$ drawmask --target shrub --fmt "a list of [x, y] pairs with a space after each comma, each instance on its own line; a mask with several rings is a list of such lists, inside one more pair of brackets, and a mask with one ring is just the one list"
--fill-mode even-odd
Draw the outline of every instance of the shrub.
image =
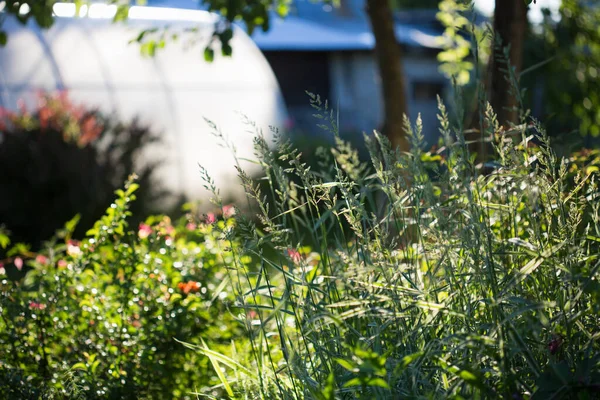
[[[236, 247], [235, 243], [224, 243], [217, 233], [232, 226], [234, 219], [217, 219], [213, 216], [202, 222], [191, 212], [175, 224], [167, 217], [150, 217], [136, 229], [131, 229], [128, 220], [137, 185], [131, 181], [81, 242], [72, 239], [73, 223], [68, 223], [62, 239], [56, 239], [39, 253], [30, 253], [18, 245], [7, 252], [11, 256], [0, 269], [0, 398], [33, 398], [135, 399], [139, 398], [182, 399], [196, 397], [189, 393], [214, 384], [216, 379], [206, 359], [188, 350], [174, 339], [200, 344], [202, 337], [218, 350], [230, 346], [238, 331], [223, 304], [231, 297], [225, 278], [224, 265], [230, 265], [231, 257], [223, 247]], [[5, 273], [27, 265], [32, 268], [23, 280], [8, 280]]]
[[[250, 398], [332, 399], [337, 398], [535, 398], [593, 398], [600, 391], [600, 285], [598, 281], [600, 246], [600, 205], [595, 162], [557, 158], [541, 125], [533, 119], [504, 132], [489, 105], [484, 114], [484, 138], [493, 144], [495, 154], [485, 174], [469, 152], [462, 125], [451, 126], [444, 104], [439, 103], [443, 146], [435, 152], [425, 152], [420, 120], [413, 126], [406, 122], [413, 149], [405, 155], [391, 149], [388, 141], [377, 133], [365, 138], [371, 157], [369, 166], [338, 135], [334, 115], [315, 97], [313, 101], [336, 141], [330, 152], [320, 151], [321, 167], [311, 169], [282, 136], [276, 137], [274, 150], [259, 132], [255, 140], [256, 156], [266, 175], [258, 184], [241, 170], [239, 174], [249, 197], [256, 202], [257, 223], [239, 218], [235, 233], [243, 245], [236, 254], [260, 258], [260, 269], [240, 263], [229, 272], [237, 301], [233, 306], [247, 313], [241, 320], [251, 344], [247, 352], [251, 360], [242, 363], [239, 352], [221, 354], [226, 371], [219, 376], [225, 386], [231, 382], [231, 397]], [[214, 358], [205, 348], [189, 346]], [[215, 190], [215, 204], [221, 202]]]
[[[157, 141], [158, 137], [135, 121], [128, 125], [112, 122], [95, 111], [71, 104], [66, 93], [55, 95], [40, 94], [38, 107], [32, 113], [22, 106], [17, 114], [0, 109], [0, 194], [0, 223], [12, 232], [13, 240], [25, 242], [37, 248], [77, 213], [81, 218], [76, 236], [81, 236], [101, 215], [112, 200], [113, 193], [137, 167], [135, 163], [143, 148]], [[149, 165], [138, 169], [139, 181], [143, 186], [134, 210], [136, 217], [146, 215], [152, 211], [154, 202], [165, 194], [153, 180], [153, 175], [156, 165]]]

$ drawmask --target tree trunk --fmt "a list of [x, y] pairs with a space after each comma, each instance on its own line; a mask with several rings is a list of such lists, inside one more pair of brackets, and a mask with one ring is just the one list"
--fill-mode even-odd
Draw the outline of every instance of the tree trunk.
[[[518, 77], [522, 67], [524, 41], [527, 28], [527, 6], [524, 0], [495, 0], [495, 7], [494, 22], [495, 42], [499, 37], [502, 48], [510, 46], [509, 56], [511, 67], [515, 67], [515, 72]], [[491, 62], [490, 102], [498, 116], [498, 122], [503, 125], [519, 122], [519, 114], [516, 108], [518, 104], [516, 97], [510, 93], [510, 84], [507, 80], [506, 64], [503, 60], [503, 50], [495, 50]]]
[[405, 93], [405, 87], [401, 61], [401, 48], [396, 39], [392, 11], [389, 0], [367, 0], [366, 9], [372, 28], [375, 40], [375, 47], [382, 87], [384, 108], [384, 125], [382, 131], [388, 138], [394, 148], [398, 147], [403, 151], [408, 151], [409, 145], [403, 126], [403, 117], [407, 112]]

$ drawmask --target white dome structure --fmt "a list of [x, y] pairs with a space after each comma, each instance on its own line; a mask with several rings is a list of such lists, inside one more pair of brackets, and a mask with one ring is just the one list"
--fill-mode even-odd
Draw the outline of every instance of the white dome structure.
[[[116, 114], [124, 123], [138, 116], [141, 123], [162, 134], [164, 144], [145, 157], [158, 157], [165, 162], [159, 173], [162, 184], [175, 193], [184, 193], [191, 201], [208, 197], [200, 175], [198, 163], [206, 168], [222, 190], [222, 194], [240, 195], [240, 189], [231, 151], [220, 146], [204, 119], [212, 120], [237, 148], [239, 158], [251, 157], [253, 147], [251, 134], [240, 113], [247, 116], [268, 134], [270, 126], [282, 126], [287, 116], [284, 103], [275, 77], [268, 63], [254, 43], [243, 31], [236, 27], [232, 41], [233, 57], [223, 57], [216, 50], [214, 62], [208, 64], [203, 57], [205, 40], [210, 38], [216, 17], [206, 11], [147, 7], [131, 7], [127, 23], [112, 23], [113, 7], [94, 3], [86, 12], [86, 17], [73, 18], [74, 4], [57, 4], [55, 11], [58, 16], [52, 28], [45, 31], [32, 24], [23, 26], [14, 19], [6, 18], [2, 26], [9, 36], [8, 44], [0, 49], [0, 106], [15, 110], [19, 98], [30, 104], [38, 91], [66, 90], [74, 102]], [[141, 57], [139, 44], [128, 44], [142, 29], [166, 27], [178, 31], [188, 28], [199, 29], [194, 37], [202, 39], [189, 49], [184, 46], [186, 36], [175, 42], [170, 41], [152, 57]]]

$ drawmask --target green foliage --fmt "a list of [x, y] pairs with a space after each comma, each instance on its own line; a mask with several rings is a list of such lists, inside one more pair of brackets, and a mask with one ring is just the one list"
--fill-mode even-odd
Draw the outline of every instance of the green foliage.
[[[191, 213], [174, 224], [166, 217], [151, 217], [136, 230], [129, 226], [130, 206], [135, 199], [137, 184], [131, 179], [123, 190], [119, 190], [114, 202], [81, 242], [65, 239], [55, 239], [41, 252], [34, 254], [18, 251], [0, 270], [0, 396], [8, 399], [37, 398], [134, 399], [142, 398], [181, 399], [196, 398], [191, 393], [219, 382], [205, 359], [176, 342], [176, 338], [200, 344], [202, 336], [217, 349], [229, 348], [238, 331], [225, 307], [225, 301], [231, 300], [231, 293], [225, 283], [225, 266], [231, 262], [231, 253], [224, 250], [232, 242], [224, 243], [217, 232], [232, 228], [234, 221], [230, 219], [208, 223], [199, 221], [199, 216]], [[17, 266], [17, 257], [32, 269], [23, 280], [11, 280], [5, 275]], [[73, 224], [68, 224], [66, 237], [72, 234]], [[219, 395], [220, 389], [209, 389], [213, 395]]]
[[135, 164], [142, 151], [159, 140], [155, 134], [135, 121], [127, 125], [114, 122], [94, 110], [89, 110], [73, 104], [64, 93], [55, 95], [40, 95], [38, 107], [30, 111], [23, 107], [16, 113], [0, 109], [0, 177], [0, 221], [10, 233], [14, 242], [26, 242], [36, 249], [76, 214], [80, 214], [79, 228], [74, 235], [80, 238], [103, 213], [112, 200], [114, 190], [120, 187], [130, 173], [137, 169], [140, 181], [145, 187], [139, 194], [140, 199], [133, 208], [138, 218], [149, 214], [155, 204], [164, 194], [154, 180], [153, 175], [157, 165], [149, 163], [142, 168]]
[[471, 53], [472, 47], [467, 35], [471, 34], [476, 28], [464, 14], [473, 7], [454, 0], [444, 0], [439, 2], [439, 11], [436, 16], [439, 21], [445, 28], [443, 35], [439, 38], [444, 50], [439, 53], [437, 57], [440, 64], [439, 70], [447, 77], [455, 80], [458, 85], [465, 85], [469, 83], [470, 79], [470, 75], [474, 67], [473, 63], [467, 60]]
[[[53, 13], [53, 8], [56, 3], [67, 2], [60, 0], [30, 0], [26, 1], [20, 0], [3, 0], [4, 6], [3, 12], [9, 15], [15, 16], [18, 21], [24, 25], [33, 20], [41, 28], [48, 29], [53, 25], [55, 17]], [[113, 19], [114, 22], [124, 21], [127, 18], [130, 0], [109, 0], [104, 3], [117, 6], [117, 11]], [[2, 30], [2, 22], [3, 18], [0, 18], [0, 47], [5, 45], [9, 39], [7, 32]], [[93, 3], [88, 0], [71, 0], [70, 3], [75, 3], [78, 16], [82, 5], [87, 5]], [[137, 0], [137, 4], [145, 4], [145, 0]]]
[[[309, 168], [299, 153], [277, 131], [272, 144], [258, 131], [254, 142], [256, 160], [264, 169], [264, 178], [256, 183], [240, 169], [240, 177], [257, 215], [257, 222], [241, 219], [234, 234], [243, 243], [236, 255], [259, 258], [259, 267], [239, 264], [229, 271], [237, 308], [245, 314], [245, 328], [250, 345], [245, 353], [197, 351], [218, 359], [235, 398], [333, 399], [456, 398], [594, 398], [600, 384], [599, 303], [600, 237], [600, 209], [596, 153], [576, 154], [570, 160], [557, 157], [541, 124], [533, 118], [507, 132], [500, 127], [489, 103], [482, 113], [484, 137], [494, 148], [494, 155], [486, 170], [475, 163], [464, 136], [464, 126], [451, 123], [445, 105], [438, 105], [442, 139], [438, 150], [424, 149], [421, 120], [405, 126], [413, 145], [409, 153], [396, 152], [382, 135], [364, 136], [371, 155], [367, 164], [338, 135], [336, 114], [315, 95], [311, 100], [321, 127], [334, 136], [335, 147], [317, 152], [318, 168]], [[215, 192], [216, 205], [221, 201], [209, 178], [206, 186]], [[464, 112], [456, 101], [456, 113]]]
[[600, 19], [600, 7], [583, 0], [564, 0], [561, 4], [558, 22], [553, 21], [548, 12], [539, 32], [533, 31], [525, 54], [528, 65], [536, 67], [524, 79], [524, 85], [532, 87], [534, 82], [543, 82], [542, 101], [544, 117], [550, 119], [549, 128], [553, 134], [577, 131], [583, 135], [590, 135], [596, 137], [600, 135], [600, 69], [600, 32], [597, 27]]
[[[489, 104], [483, 113], [485, 136], [496, 152], [487, 172], [473, 162], [461, 125], [451, 125], [445, 106], [440, 102], [441, 141], [438, 150], [425, 150], [420, 120], [405, 125], [413, 146], [407, 154], [391, 149], [388, 140], [377, 133], [364, 139], [371, 156], [367, 164], [339, 134], [336, 114], [316, 95], [310, 97], [321, 127], [333, 135], [333, 147], [315, 152], [318, 161], [310, 168], [290, 142], [275, 130], [272, 144], [258, 130], [254, 143], [256, 159], [264, 169], [264, 177], [257, 183], [239, 168], [239, 174], [257, 218], [231, 217], [236, 211], [224, 203], [206, 170], [201, 173], [223, 218], [208, 213], [201, 221], [191, 205], [187, 216], [174, 224], [166, 217], [151, 217], [133, 231], [129, 223], [137, 186], [131, 179], [81, 243], [71, 239], [77, 220], [68, 221], [58, 237], [37, 254], [18, 242], [10, 248], [1, 268], [0, 353], [0, 395], [9, 398], [180, 398], [207, 397], [295, 399], [494, 398], [594, 398], [600, 381], [600, 283], [600, 212], [597, 151], [584, 151], [562, 160], [553, 152], [543, 127], [535, 119], [508, 132], [501, 129]], [[32, 268], [24, 280], [9, 279], [13, 271], [27, 266]]]

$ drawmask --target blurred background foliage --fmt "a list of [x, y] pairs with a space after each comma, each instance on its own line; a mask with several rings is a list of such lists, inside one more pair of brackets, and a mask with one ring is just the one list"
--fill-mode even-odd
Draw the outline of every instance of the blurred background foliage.
[[536, 114], [546, 122], [550, 133], [556, 136], [563, 135], [566, 141], [576, 140], [578, 135], [596, 137], [600, 135], [600, 7], [592, 2], [581, 0], [563, 0], [559, 13], [559, 21], [555, 21], [547, 10], [544, 14], [544, 19], [542, 25], [531, 28], [525, 52], [526, 61], [531, 70], [522, 77], [522, 86], [529, 89], [529, 101]]
[[0, 110], [0, 171], [0, 222], [10, 233], [14, 241], [27, 243], [34, 249], [39, 249], [43, 241], [48, 239], [77, 213], [81, 218], [74, 233], [76, 237], [81, 237], [103, 213], [112, 202], [114, 193], [134, 170], [138, 172], [140, 182], [145, 186], [138, 194], [139, 201], [134, 204], [133, 211], [137, 218], [145, 218], [167, 194], [153, 177], [159, 162], [141, 165], [137, 162], [141, 153], [149, 146], [160, 142], [159, 135], [137, 121], [122, 124], [114, 118], [72, 103], [66, 93], [52, 94], [39, 94], [37, 107], [29, 111], [22, 103], [18, 112]]

